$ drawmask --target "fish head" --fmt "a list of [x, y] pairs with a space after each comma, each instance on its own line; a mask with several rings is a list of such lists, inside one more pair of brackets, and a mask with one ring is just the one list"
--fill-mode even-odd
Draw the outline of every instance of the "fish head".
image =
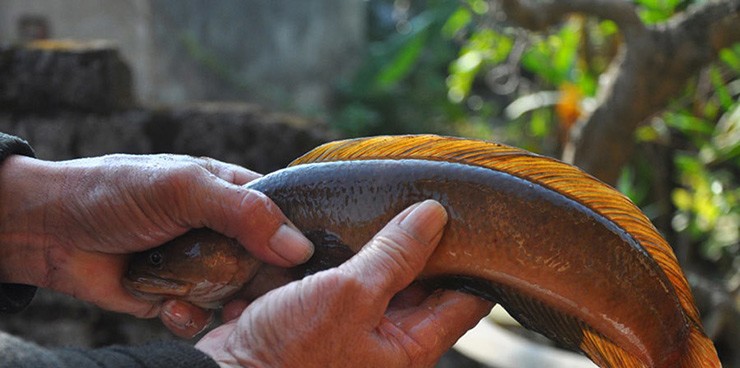
[[159, 247], [135, 254], [131, 257], [127, 271], [122, 280], [123, 286], [139, 299], [156, 302], [172, 299], [183, 300], [205, 308], [214, 308], [220, 306], [249, 282], [262, 264], [253, 257], [235, 240], [209, 230], [200, 229], [192, 232], [192, 236], [178, 238]]

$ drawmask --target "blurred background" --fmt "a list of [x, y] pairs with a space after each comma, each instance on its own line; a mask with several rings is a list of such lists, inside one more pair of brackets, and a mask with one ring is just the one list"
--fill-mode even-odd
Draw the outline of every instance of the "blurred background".
[[[708, 333], [714, 341], [726, 367], [740, 367], [740, 89], [740, 15], [735, 12], [701, 12], [719, 2], [737, 5], [737, 1], [638, 0], [626, 2], [609, 13], [590, 5], [572, 9], [570, 0], [551, 5], [534, 2], [530, 10], [517, 1], [452, 0], [403, 0], [223, 1], [187, 0], [69, 1], [1, 0], [0, 5], [0, 130], [29, 139], [41, 158], [56, 160], [115, 152], [172, 152], [211, 156], [265, 172], [276, 170], [319, 143], [338, 138], [381, 134], [432, 133], [479, 138], [510, 144], [577, 164], [623, 192], [639, 205], [672, 245], [690, 281]], [[113, 316], [56, 295], [42, 294], [22, 316], [0, 316], [0, 328], [49, 345], [77, 344], [91, 346], [168, 337], [156, 324]], [[486, 346], [460, 348], [476, 362], [452, 353], [439, 366], [525, 367], [524, 363], [512, 364], [469, 351], [496, 350], [497, 342]], [[499, 338], [512, 340], [524, 335], [539, 345], [521, 345], [525, 355], [548, 341], [523, 331], [504, 317], [494, 317], [499, 326], [518, 333]], [[669, 43], [654, 35], [681, 27]], [[543, 360], [527, 366], [553, 366], [547, 351]], [[49, 326], [60, 335], [52, 339]]]

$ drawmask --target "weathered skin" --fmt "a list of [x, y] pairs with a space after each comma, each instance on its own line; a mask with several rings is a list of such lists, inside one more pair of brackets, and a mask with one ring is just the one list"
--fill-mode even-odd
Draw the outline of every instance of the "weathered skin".
[[[524, 325], [573, 348], [583, 348], [583, 341], [595, 337], [626, 351], [618, 358], [589, 355], [602, 366], [659, 367], [688, 366], [682, 360], [691, 338], [705, 338], [687, 318], [674, 292], [674, 287], [658, 265], [627, 231], [582, 204], [553, 190], [502, 172], [458, 163], [405, 159], [308, 163], [275, 172], [249, 184], [250, 188], [263, 192], [273, 200], [293, 223], [310, 237], [316, 246], [315, 255], [306, 265], [291, 271], [295, 278], [339, 264], [355, 253], [396, 214], [411, 204], [430, 198], [439, 201], [448, 211], [449, 221], [443, 237], [420, 277], [431, 286], [460, 289], [500, 303]], [[201, 269], [184, 267], [174, 275], [194, 283], [211, 283], [217, 279], [235, 279], [223, 268], [213, 269], [213, 274], [202, 276]], [[129, 279], [152, 285], [141, 292], [157, 293], [158, 281], [148, 280], [137, 270]], [[186, 300], [196, 301], [186, 295], [174, 294]], [[253, 281], [262, 280], [259, 271]]]

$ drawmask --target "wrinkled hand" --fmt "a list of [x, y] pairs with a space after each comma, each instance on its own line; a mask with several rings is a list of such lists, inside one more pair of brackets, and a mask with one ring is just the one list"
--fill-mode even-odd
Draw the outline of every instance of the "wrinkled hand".
[[121, 287], [120, 281], [128, 254], [160, 245], [192, 228], [207, 227], [236, 239], [258, 258], [279, 266], [291, 266], [304, 261], [311, 255], [313, 245], [297, 231], [293, 229], [278, 207], [264, 195], [240, 186], [260, 176], [243, 168], [210, 159], [173, 155], [113, 155], [100, 157], [58, 162], [52, 162], [17, 156], [8, 158], [0, 168], [0, 282], [24, 283], [54, 289], [94, 303], [109, 310], [129, 313], [141, 317], [161, 316], [168, 327], [180, 336], [192, 336], [208, 322], [209, 314], [184, 302], [167, 302], [165, 307], [136, 299]]
[[355, 256], [341, 266], [315, 274], [272, 291], [256, 300], [244, 310], [240, 317], [211, 331], [198, 342], [196, 347], [213, 357], [222, 367], [257, 366], [282, 367], [431, 367], [453, 343], [487, 313], [493, 305], [481, 299], [453, 291], [438, 291], [431, 294], [409, 286], [421, 271], [440, 238], [447, 217], [443, 207], [434, 201], [426, 201], [401, 213]]

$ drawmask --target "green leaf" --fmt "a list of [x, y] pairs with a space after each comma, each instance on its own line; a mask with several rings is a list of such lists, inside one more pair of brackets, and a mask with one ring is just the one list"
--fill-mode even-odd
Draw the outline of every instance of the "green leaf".
[[562, 79], [552, 64], [552, 53], [547, 42], [541, 40], [537, 42], [525, 52], [522, 58], [522, 64], [524, 68], [544, 79], [553, 85], [559, 85], [562, 81]]
[[708, 122], [700, 118], [698, 118], [686, 112], [669, 112], [664, 115], [664, 120], [668, 126], [678, 130], [689, 138], [692, 139], [697, 147], [701, 147], [714, 131], [714, 127]]
[[688, 211], [692, 208], [693, 200], [691, 194], [685, 189], [681, 188], [676, 188], [671, 194], [672, 201], [675, 206], [681, 210]]
[[655, 128], [651, 125], [645, 125], [637, 128], [635, 132], [636, 139], [640, 142], [652, 142], [657, 141], [660, 135]]
[[736, 72], [740, 72], [740, 44], [736, 44], [731, 48], [726, 48], [721, 50], [719, 54], [719, 58]]
[[561, 80], [572, 80], [575, 61], [577, 57], [580, 38], [580, 31], [581, 27], [579, 23], [575, 22], [568, 22], [560, 31], [557, 37], [551, 38], [551, 45], [554, 52], [552, 63]]
[[715, 67], [711, 67], [709, 73], [710, 79], [713, 86], [714, 87], [721, 106], [725, 109], [729, 109], [735, 102], [729, 91], [725, 82], [719, 69]]
[[533, 112], [532, 117], [530, 121], [530, 130], [533, 136], [541, 138], [546, 137], [550, 130], [550, 123], [549, 123], [552, 119], [552, 115], [550, 109], [539, 109], [534, 111]]
[[599, 28], [603, 36], [605, 37], [617, 34], [619, 30], [618, 27], [615, 22], [614, 22], [610, 20], [604, 20], [599, 23]]
[[470, 7], [476, 14], [481, 15], [485, 15], [487, 12], [489, 8], [488, 3], [484, 0], [467, 0], [467, 2]]
[[442, 34], [449, 38], [453, 38], [457, 34], [462, 31], [465, 27], [469, 25], [472, 19], [472, 15], [468, 9], [464, 7], [460, 7], [451, 15], [445, 23], [442, 28]]
[[681, 4], [681, 0], [637, 0], [636, 3], [643, 6], [639, 10], [639, 14], [643, 21], [649, 24], [663, 22], [672, 16], [675, 12], [677, 6]]
[[469, 93], [473, 82], [484, 65], [495, 65], [505, 60], [513, 46], [513, 41], [508, 37], [490, 29], [483, 28], [476, 31], [471, 35], [469, 40], [463, 47], [460, 52], [460, 56], [449, 65], [450, 74], [447, 80], [448, 92], [448, 99], [455, 103], [461, 103]]
[[703, 171], [701, 162], [693, 155], [685, 154], [680, 154], [675, 157], [675, 163], [678, 169], [683, 173], [688, 175], [692, 175]]
[[415, 64], [422, 52], [429, 32], [421, 31], [413, 34], [390, 62], [384, 66], [378, 75], [376, 81], [376, 86], [382, 89], [390, 87], [408, 74]]

